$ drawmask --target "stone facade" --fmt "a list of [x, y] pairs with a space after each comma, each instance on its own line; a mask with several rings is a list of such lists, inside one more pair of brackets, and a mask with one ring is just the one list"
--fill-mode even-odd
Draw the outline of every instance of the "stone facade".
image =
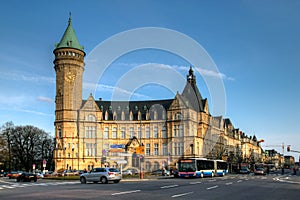
[[56, 76], [56, 116], [55, 120], [56, 144], [54, 155], [55, 170], [74, 169], [90, 169], [96, 166], [110, 166], [128, 168], [142, 168], [146, 171], [162, 168], [175, 168], [178, 159], [185, 157], [203, 157], [215, 159], [222, 159], [232, 163], [238, 163], [248, 159], [252, 162], [259, 161], [262, 151], [259, 143], [255, 137], [248, 137], [239, 130], [234, 128], [230, 120], [212, 116], [209, 112], [207, 99], [202, 98], [196, 84], [196, 78], [191, 67], [188, 73], [186, 85], [182, 93], [177, 93], [173, 99], [145, 101], [111, 101], [95, 100], [91, 93], [87, 100], [82, 100], [82, 77], [84, 69], [84, 58], [85, 54], [77, 39], [70, 20], [68, 28], [54, 51], [55, 58], [54, 65]]

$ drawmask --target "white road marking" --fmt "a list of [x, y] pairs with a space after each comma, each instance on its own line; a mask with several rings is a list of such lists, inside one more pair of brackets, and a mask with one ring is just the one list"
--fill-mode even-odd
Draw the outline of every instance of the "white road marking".
[[209, 190], [214, 189], [220, 187], [216, 185], [208, 188], [205, 189]]
[[208, 182], [215, 182], [217, 180], [215, 179], [211, 179], [213, 180], [208, 180]]
[[190, 184], [201, 184], [203, 182], [190, 182]]
[[127, 194], [139, 192], [142, 190], [134, 190], [132, 191], [128, 191], [116, 193], [110, 194], [113, 195], [118, 195]]
[[243, 181], [241, 180], [236, 181], [239, 183]]
[[234, 183], [232, 182], [227, 182], [229, 183], [225, 183], [225, 185], [230, 185]]
[[176, 187], [178, 187], [178, 185], [168, 185], [160, 187], [162, 189]]
[[12, 187], [7, 185], [3, 185], [2, 187], [12, 189], [16, 187]]
[[171, 196], [173, 198], [184, 196], [190, 194], [194, 193], [192, 192], [187, 192], [189, 193], [184, 193]]
[[171, 188], [179, 186], [177, 185], [167, 185], [169, 186], [165, 186], [159, 187], [162, 189]]

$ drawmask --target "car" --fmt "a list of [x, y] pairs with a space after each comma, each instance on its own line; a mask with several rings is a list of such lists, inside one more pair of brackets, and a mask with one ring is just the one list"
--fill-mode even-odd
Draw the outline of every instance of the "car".
[[239, 174], [249, 174], [250, 172], [250, 170], [246, 168], [243, 168], [239, 170]]
[[75, 170], [65, 170], [64, 172], [63, 170], [62, 176], [79, 176], [79, 171]]
[[36, 174], [27, 172], [23, 172], [22, 174], [17, 177], [17, 182], [29, 182], [33, 181], [36, 182], [37, 180], [38, 179]]
[[42, 173], [36, 173], [38, 179], [43, 178], [44, 178], [44, 174]]
[[122, 173], [121, 175], [120, 171], [115, 168], [103, 167], [104, 168], [101, 167], [97, 168], [93, 168], [90, 172], [81, 174], [80, 177], [80, 181], [82, 184], [86, 184], [88, 182], [92, 182], [96, 183], [100, 182], [104, 184], [109, 183], [107, 182], [112, 181], [115, 183], [119, 183], [122, 178]]
[[157, 169], [159, 170], [155, 170], [151, 172], [151, 175], [159, 175], [166, 176], [170, 176], [170, 171], [169, 170]]
[[121, 174], [126, 175], [132, 175], [134, 173], [130, 170], [125, 170], [121, 172], [123, 173]]
[[20, 171], [12, 171], [8, 173], [7, 176], [8, 177], [10, 178], [8, 179], [15, 179], [23, 173]]
[[254, 169], [254, 174], [257, 175], [266, 175], [266, 173], [264, 169], [265, 168], [258, 168]]
[[140, 174], [139, 173], [138, 169], [134, 168], [129, 168], [126, 170], [130, 170], [134, 175]]

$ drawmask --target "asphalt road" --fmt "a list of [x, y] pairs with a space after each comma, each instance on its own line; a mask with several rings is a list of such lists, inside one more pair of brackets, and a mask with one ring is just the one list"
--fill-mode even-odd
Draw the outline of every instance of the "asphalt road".
[[12, 180], [0, 178], [0, 200], [10, 199], [28, 199], [32, 200], [41, 199], [48, 199], [52, 200], [63, 199], [104, 199], [108, 200], [113, 199], [118, 199], [145, 200], [149, 199], [153, 200], [162, 199], [195, 199], [199, 200], [210, 199], [234, 200], [247, 199], [263, 200], [270, 199], [274, 200], [281, 199], [298, 199], [300, 194], [300, 177], [294, 177], [290, 175], [284, 176], [273, 174], [265, 176], [255, 176], [251, 174], [249, 175], [230, 175], [223, 177], [191, 179], [181, 179], [175, 178], [128, 181], [125, 180], [117, 184], [82, 184], [78, 181], [59, 181], [39, 180], [35, 183], [18, 183]]

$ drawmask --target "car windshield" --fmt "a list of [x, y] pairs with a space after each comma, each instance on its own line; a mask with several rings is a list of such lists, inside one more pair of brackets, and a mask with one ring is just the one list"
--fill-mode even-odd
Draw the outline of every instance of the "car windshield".
[[107, 169], [111, 172], [120, 172], [118, 170], [114, 168]]

